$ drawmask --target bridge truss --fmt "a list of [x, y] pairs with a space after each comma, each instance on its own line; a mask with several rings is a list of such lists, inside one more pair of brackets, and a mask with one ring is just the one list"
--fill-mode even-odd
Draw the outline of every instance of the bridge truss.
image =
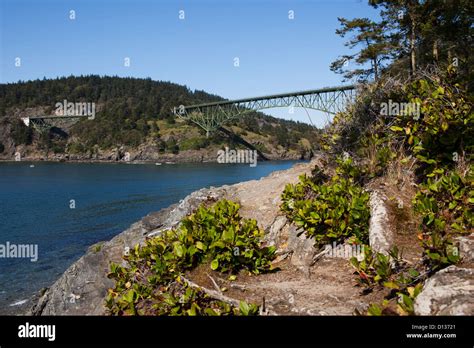
[[217, 130], [226, 122], [232, 119], [243, 116], [251, 112], [266, 109], [284, 107], [300, 107], [322, 111], [328, 114], [335, 114], [343, 110], [349, 102], [354, 100], [356, 92], [356, 87], [352, 85], [346, 86], [305, 91], [290, 93], [226, 101], [208, 103], [196, 105], [175, 107], [172, 111], [179, 118], [190, 121], [198, 125], [205, 130], [207, 135]]
[[78, 121], [82, 118], [90, 118], [90, 116], [86, 115], [62, 116], [55, 116], [47, 115], [45, 116], [40, 116], [26, 117], [20, 118], [26, 126], [32, 126], [39, 132], [46, 132], [50, 129], [54, 127], [61, 128], [72, 125]]

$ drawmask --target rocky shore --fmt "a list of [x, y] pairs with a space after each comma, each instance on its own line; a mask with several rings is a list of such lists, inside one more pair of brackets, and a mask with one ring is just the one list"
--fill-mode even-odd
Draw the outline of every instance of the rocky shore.
[[[228, 288], [227, 296], [259, 304], [265, 302], [268, 313], [276, 315], [351, 315], [364, 312], [367, 308], [380, 294], [363, 295], [355, 285], [353, 271], [347, 259], [335, 255], [329, 256], [314, 248], [312, 240], [306, 239], [294, 225], [288, 222], [279, 209], [281, 193], [287, 183], [296, 183], [300, 174], [309, 174], [315, 165], [325, 168], [325, 161], [319, 155], [310, 163], [297, 164], [290, 169], [273, 173], [265, 178], [221, 187], [204, 188], [189, 195], [180, 202], [158, 212], [151, 213], [111, 240], [91, 246], [85, 255], [67, 269], [65, 273], [48, 289], [42, 292], [27, 313], [33, 315], [106, 315], [104, 303], [108, 288], [114, 287], [113, 281], [107, 278], [110, 262], [121, 263], [125, 250], [162, 231], [176, 226], [183, 217], [189, 214], [204, 201], [210, 198], [217, 199], [225, 198], [238, 202], [241, 206], [241, 215], [246, 218], [254, 218], [265, 232], [265, 242], [277, 247], [277, 258], [273, 264], [279, 268], [278, 272], [254, 276], [243, 276], [231, 284], [226, 284], [224, 279], [216, 280]], [[453, 266], [429, 279], [416, 304], [417, 314], [474, 314], [473, 295], [474, 282], [472, 262], [466, 262], [458, 267]], [[371, 207], [370, 240], [372, 248], [381, 252], [386, 251], [394, 239], [387, 199], [379, 188], [371, 187]], [[461, 241], [463, 255], [473, 255], [473, 235]], [[212, 286], [202, 279], [192, 279], [201, 286]], [[456, 280], [457, 287], [447, 287], [451, 280]]]
[[[160, 153], [153, 147], [142, 146], [135, 149], [130, 149], [118, 148], [107, 150], [100, 150], [96, 153], [90, 154], [47, 153], [35, 150], [30, 147], [19, 146], [6, 151], [0, 155], [0, 161], [15, 161], [15, 154], [19, 153], [22, 161], [30, 161], [34, 162], [38, 161], [63, 162], [90, 163], [164, 163], [168, 162], [175, 163], [192, 163], [217, 162], [217, 154], [220, 149], [219, 147], [196, 150], [184, 150], [176, 154], [168, 153]], [[313, 152], [300, 153], [293, 151], [282, 150], [264, 154], [268, 160], [306, 160], [311, 158]]]

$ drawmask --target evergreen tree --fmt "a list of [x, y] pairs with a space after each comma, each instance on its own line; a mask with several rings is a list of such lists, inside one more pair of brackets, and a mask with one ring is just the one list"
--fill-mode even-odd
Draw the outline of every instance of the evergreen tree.
[[[356, 77], [360, 80], [366, 80], [372, 77], [377, 80], [383, 67], [383, 62], [389, 58], [388, 56], [390, 44], [384, 34], [384, 30], [385, 22], [377, 23], [366, 18], [357, 18], [352, 20], [348, 20], [344, 18], [338, 18], [342, 28], [336, 30], [336, 34], [344, 37], [349, 33], [355, 33], [344, 45], [352, 49], [358, 48], [359, 51], [351, 55], [345, 55], [339, 58], [331, 64], [330, 69], [335, 72], [343, 75], [346, 80]], [[351, 69], [352, 66], [351, 61], [355, 63], [358, 68]], [[366, 66], [369, 62], [369, 67]]]

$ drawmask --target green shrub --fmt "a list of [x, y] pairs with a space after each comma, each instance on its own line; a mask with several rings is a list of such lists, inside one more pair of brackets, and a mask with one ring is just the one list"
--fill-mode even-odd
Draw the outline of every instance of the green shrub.
[[343, 241], [351, 236], [354, 243], [364, 243], [368, 242], [368, 228], [370, 212], [368, 205], [369, 195], [355, 180], [359, 179], [361, 174], [357, 167], [353, 166], [351, 158], [344, 161], [339, 161], [337, 172], [329, 181], [319, 169], [313, 172], [313, 177], [300, 176], [300, 182], [295, 185], [290, 184], [286, 186], [282, 196], [281, 210], [285, 213], [288, 219], [303, 229], [308, 237], [314, 238], [315, 244], [319, 246], [336, 241]]
[[397, 247], [393, 247], [387, 254], [377, 252], [373, 252], [369, 246], [364, 246], [364, 257], [361, 261], [352, 256], [350, 261], [358, 276], [357, 280], [359, 284], [365, 287], [364, 292], [370, 292], [376, 285], [384, 287], [391, 290], [383, 302], [381, 307], [377, 304], [370, 304], [367, 314], [373, 316], [383, 315], [383, 314], [395, 299], [399, 315], [410, 315], [414, 314], [414, 300], [421, 291], [422, 287], [422, 281], [426, 279], [427, 273], [421, 274], [415, 267], [408, 267], [408, 265], [402, 258]]
[[209, 264], [212, 270], [230, 274], [245, 270], [255, 274], [271, 270], [271, 261], [274, 257], [275, 247], [261, 247], [262, 232], [257, 226], [256, 221], [241, 218], [239, 214], [239, 205], [223, 199], [210, 207], [200, 206], [196, 212], [185, 218], [177, 229], [166, 231], [156, 237], [147, 240], [143, 246], [136, 245], [125, 258], [128, 264], [127, 268], [112, 263], [109, 277], [115, 280], [115, 289], [110, 289], [106, 302], [107, 307], [112, 314], [137, 314], [176, 315], [213, 314], [226, 315], [239, 313], [249, 315], [256, 313], [256, 306], [243, 304], [241, 309], [231, 308], [226, 304], [209, 298], [201, 291], [189, 288], [188, 284], [180, 276], [203, 263]]
[[447, 77], [439, 79], [419, 79], [405, 86], [404, 91], [408, 100], [421, 105], [420, 114], [415, 117], [408, 115], [401, 115], [395, 118], [391, 131], [394, 135], [402, 140], [407, 148], [419, 161], [418, 169], [419, 189], [413, 200], [414, 211], [422, 217], [421, 231], [424, 254], [424, 261], [433, 272], [456, 262], [460, 259], [457, 250], [452, 241], [453, 235], [471, 232], [474, 220], [472, 211], [474, 200], [472, 164], [463, 174], [456, 168], [461, 157], [468, 161], [474, 147], [474, 115], [472, 111], [472, 104], [461, 85], [450, 83], [452, 71], [448, 71]]
[[465, 177], [461, 176], [455, 171], [446, 172], [442, 169], [438, 169], [421, 186], [413, 201], [415, 211], [422, 217], [422, 222], [421, 227], [423, 234], [423, 244], [425, 257], [425, 261], [430, 267], [434, 271], [458, 262], [460, 258], [457, 248], [452, 244], [451, 237], [457, 234], [471, 233], [474, 219], [473, 211], [474, 201], [474, 192], [472, 189], [472, 167]]
[[205, 147], [209, 146], [210, 142], [208, 138], [202, 137], [196, 137], [192, 138], [186, 139], [180, 142], [179, 146], [180, 150], [198, 150]]
[[472, 104], [459, 84], [450, 85], [449, 73], [446, 81], [433, 79], [419, 79], [406, 86], [404, 91], [406, 99], [411, 103], [421, 104], [420, 115], [400, 115], [395, 118], [391, 129], [395, 134], [402, 138], [408, 148], [422, 164], [419, 171], [421, 175], [427, 175], [437, 168], [452, 168], [456, 164], [455, 160], [456, 154], [460, 156], [464, 153], [472, 154], [474, 147], [474, 114], [472, 110]]
[[[397, 292], [396, 302], [399, 315], [414, 315], [414, 305], [416, 297], [419, 295], [423, 287], [422, 283], [419, 283], [414, 286], [407, 287], [403, 292]], [[368, 309], [367, 315], [372, 316], [379, 316], [384, 315], [385, 309], [389, 308], [390, 302], [389, 300], [385, 299], [382, 304], [382, 307], [377, 304], [371, 304]], [[390, 314], [394, 314], [391, 311]]]
[[72, 154], [82, 154], [86, 152], [87, 152], [87, 150], [85, 146], [81, 143], [75, 142], [71, 142], [73, 143], [68, 144], [68, 152]]
[[382, 284], [387, 281], [394, 271], [392, 267], [392, 261], [398, 261], [398, 251], [393, 251], [391, 255], [387, 255], [380, 253], [374, 253], [368, 245], [364, 245], [364, 256], [362, 260], [359, 260], [353, 256], [350, 260], [351, 264], [355, 269], [355, 271], [358, 276], [357, 280], [359, 284], [370, 288], [374, 286], [374, 284]]
[[423, 227], [424, 231], [433, 230], [460, 233], [469, 233], [473, 225], [474, 219], [473, 211], [474, 199], [474, 192], [472, 189], [473, 178], [474, 172], [472, 167], [465, 177], [461, 176], [458, 172], [454, 171], [446, 172], [442, 169], [437, 170], [436, 176], [428, 177], [425, 183], [422, 184], [420, 189], [416, 195], [413, 202], [415, 211], [421, 215], [423, 219]]

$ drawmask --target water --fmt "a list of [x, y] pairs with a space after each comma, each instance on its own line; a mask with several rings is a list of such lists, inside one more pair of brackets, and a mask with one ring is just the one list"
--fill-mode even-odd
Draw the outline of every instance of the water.
[[224, 185], [263, 177], [274, 171], [290, 168], [295, 161], [261, 162], [253, 168], [243, 164], [164, 164], [160, 166], [152, 164], [113, 164], [33, 163], [24, 162], [10, 163], [0, 163], [0, 245], [13, 244], [38, 244], [38, 261], [32, 262], [26, 258], [0, 258], [0, 313], [12, 312], [12, 305], [22, 305], [23, 301], [42, 288], [50, 285], [94, 243], [110, 239], [150, 212], [159, 210], [177, 202], [188, 194], [203, 187]]

